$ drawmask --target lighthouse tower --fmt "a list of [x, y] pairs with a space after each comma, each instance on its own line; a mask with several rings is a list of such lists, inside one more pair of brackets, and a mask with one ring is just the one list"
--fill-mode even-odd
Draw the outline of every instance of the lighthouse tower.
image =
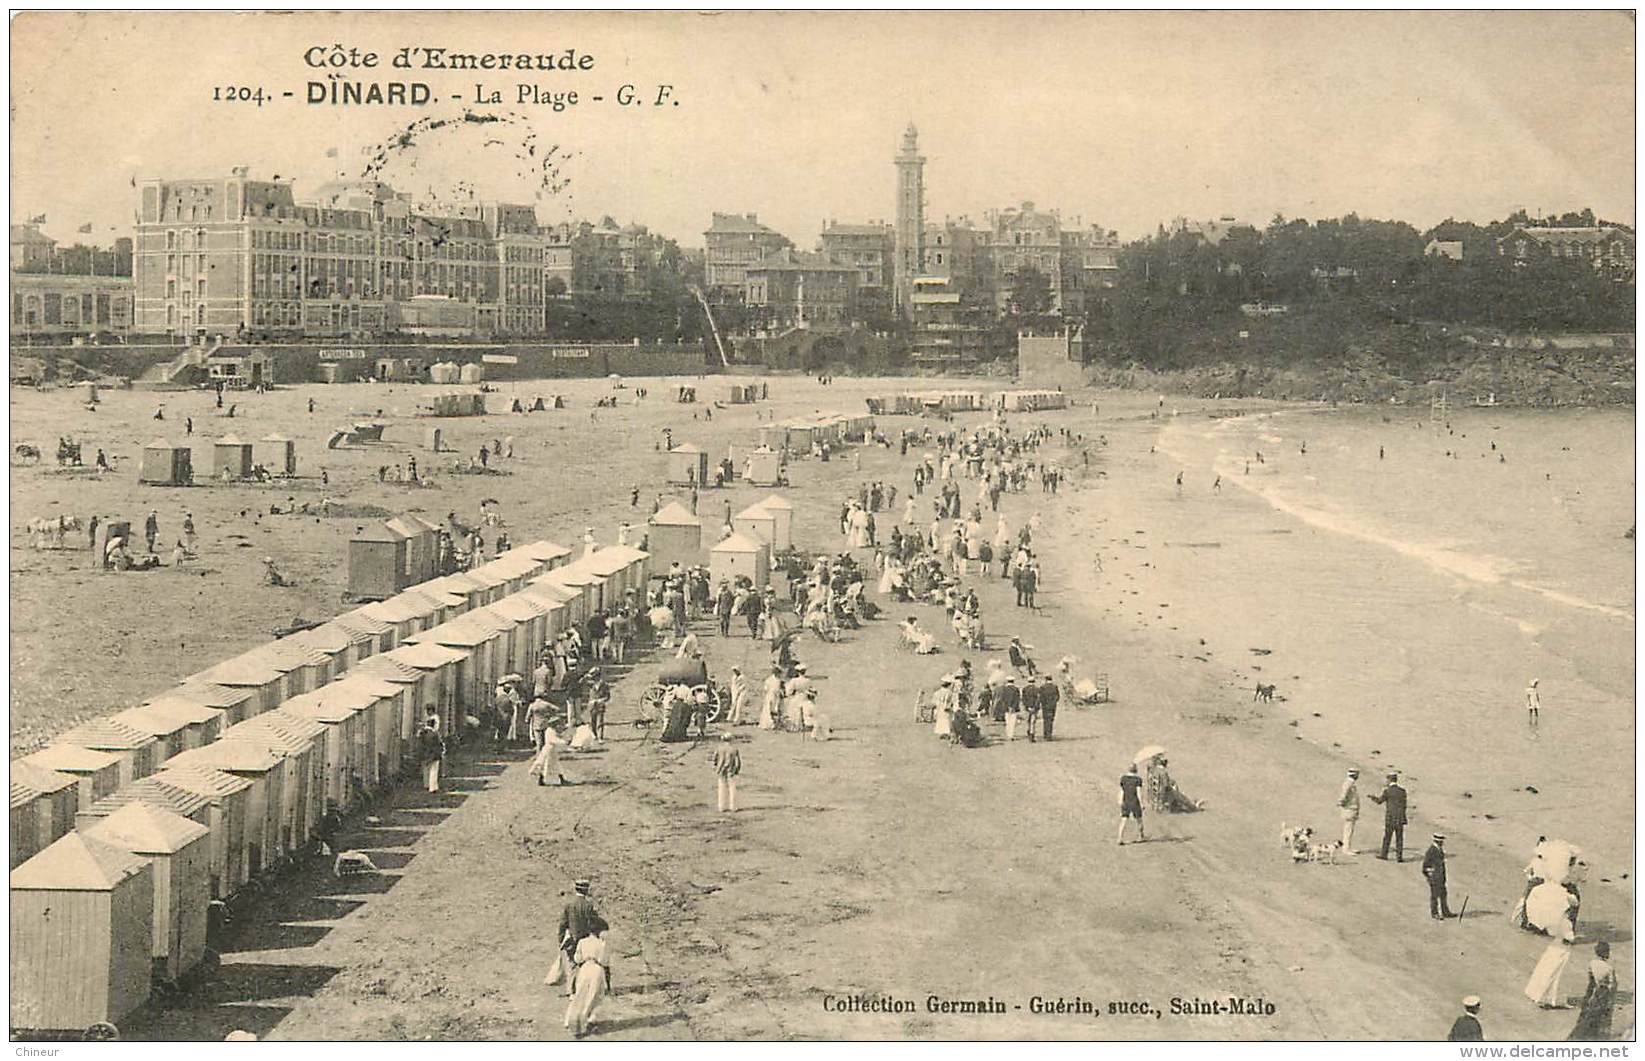
[[901, 152], [894, 158], [897, 174], [897, 194], [894, 274], [896, 307], [905, 318], [910, 315], [913, 279], [923, 273], [925, 262], [924, 235], [924, 187], [923, 170], [926, 159], [919, 151], [917, 130], [911, 122], [903, 134]]

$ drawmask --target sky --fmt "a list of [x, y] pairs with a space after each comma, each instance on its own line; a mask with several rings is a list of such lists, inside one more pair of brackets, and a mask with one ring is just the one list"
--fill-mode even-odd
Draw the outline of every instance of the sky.
[[[712, 211], [749, 213], [808, 247], [826, 220], [892, 219], [895, 155], [908, 122], [921, 132], [928, 219], [967, 216], [1028, 201], [1135, 238], [1174, 218], [1384, 217], [1426, 227], [1450, 217], [1486, 222], [1521, 207], [1535, 214], [1591, 207], [1603, 218], [1635, 221], [1635, 26], [1625, 14], [1540, 12], [1403, 13], [740, 13], [428, 14], [32, 13], [11, 19], [11, 221], [47, 214], [46, 233], [71, 242], [86, 222], [96, 243], [131, 232], [139, 179], [226, 176], [232, 166], [293, 181], [298, 199], [340, 174], [357, 177], [374, 152], [415, 121], [469, 112], [512, 116], [509, 122], [421, 134], [412, 149], [388, 151], [382, 178], [415, 193], [458, 194], [536, 203], [544, 221], [613, 215], [699, 247]], [[328, 73], [304, 64], [305, 49], [336, 44], [380, 53], [378, 68], [346, 70], [354, 81], [423, 81], [436, 96], [430, 107], [308, 105], [305, 87]], [[593, 69], [541, 71], [392, 70], [387, 63], [399, 48], [592, 55]], [[581, 97], [563, 110], [516, 101], [520, 84]], [[212, 100], [226, 86], [261, 87], [275, 96], [263, 105]], [[552, 183], [523, 161], [526, 146], [558, 159]], [[476, 102], [476, 82], [503, 94], [503, 105]], [[636, 86], [641, 106], [615, 103], [623, 84]], [[660, 84], [672, 86], [662, 106], [652, 106]]]

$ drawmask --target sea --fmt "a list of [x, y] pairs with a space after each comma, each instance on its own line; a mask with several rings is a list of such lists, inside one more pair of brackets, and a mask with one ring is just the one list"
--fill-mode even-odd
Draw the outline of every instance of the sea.
[[[1171, 602], [1170, 624], [1199, 637], [1250, 682], [1273, 683], [1306, 738], [1333, 746], [1373, 778], [1389, 767], [1404, 771], [1418, 818], [1471, 833], [1483, 842], [1529, 851], [1539, 835], [1558, 835], [1580, 846], [1615, 876], [1632, 866], [1635, 811], [1635, 432], [1632, 411], [1303, 407], [1283, 410], [1205, 409], [1161, 416], [1151, 435], [1155, 451], [1113, 474], [1139, 478], [1114, 496], [1136, 498], [1135, 531], [1147, 528], [1149, 591]], [[1525, 689], [1536, 680], [1542, 707], [1538, 725], [1528, 722]]]

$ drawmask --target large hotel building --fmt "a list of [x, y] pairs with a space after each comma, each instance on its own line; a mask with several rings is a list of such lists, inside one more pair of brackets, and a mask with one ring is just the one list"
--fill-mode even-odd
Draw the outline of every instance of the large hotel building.
[[370, 336], [385, 333], [541, 336], [546, 330], [546, 306], [551, 296], [579, 289], [620, 296], [654, 260], [657, 239], [638, 226], [541, 225], [532, 206], [496, 202], [465, 204], [446, 216], [416, 213], [408, 197], [379, 182], [334, 183], [320, 187], [311, 201], [298, 202], [289, 183], [251, 179], [239, 171], [229, 178], [142, 181], [134, 261], [135, 331], [169, 335]]

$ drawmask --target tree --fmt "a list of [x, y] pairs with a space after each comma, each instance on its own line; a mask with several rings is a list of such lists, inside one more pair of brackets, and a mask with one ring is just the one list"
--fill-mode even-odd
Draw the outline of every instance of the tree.
[[1009, 303], [1012, 313], [1019, 316], [1036, 316], [1048, 313], [1053, 306], [1053, 294], [1049, 278], [1035, 266], [1025, 265], [1009, 277], [1010, 296]]

